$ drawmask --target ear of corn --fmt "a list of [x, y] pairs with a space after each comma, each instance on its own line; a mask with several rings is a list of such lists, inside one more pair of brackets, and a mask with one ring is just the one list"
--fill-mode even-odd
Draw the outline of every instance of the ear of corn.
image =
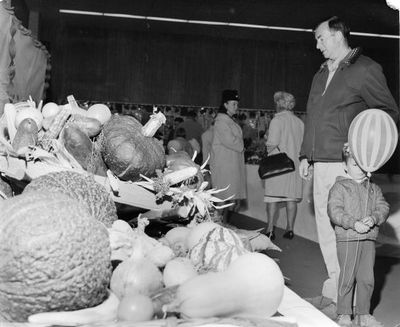
[[195, 167], [187, 167], [182, 169], [174, 171], [164, 175], [163, 180], [164, 178], [164, 182], [166, 182], [172, 185], [182, 182], [190, 178], [194, 177], [197, 173], [197, 168]]
[[48, 129], [44, 134], [41, 140], [41, 144], [44, 150], [49, 151], [51, 147], [52, 139], [57, 139], [58, 137], [65, 125], [72, 112], [71, 108], [67, 106], [63, 106], [59, 112], [57, 113]]

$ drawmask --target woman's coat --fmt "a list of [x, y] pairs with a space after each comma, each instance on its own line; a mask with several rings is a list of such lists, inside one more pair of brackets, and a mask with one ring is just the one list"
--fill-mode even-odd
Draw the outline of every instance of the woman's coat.
[[212, 183], [213, 188], [221, 189], [229, 186], [229, 188], [223, 192], [216, 194], [218, 198], [225, 199], [233, 194], [233, 199], [244, 199], [247, 197], [246, 184], [246, 174], [244, 158], [244, 148], [242, 131], [239, 125], [231, 118], [227, 114], [219, 113], [215, 120], [213, 142], [212, 141], [211, 157], [212, 159], [210, 164]]

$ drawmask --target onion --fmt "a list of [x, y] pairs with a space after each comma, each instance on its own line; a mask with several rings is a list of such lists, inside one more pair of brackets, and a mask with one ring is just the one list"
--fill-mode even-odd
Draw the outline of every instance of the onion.
[[120, 300], [127, 294], [136, 293], [147, 295], [159, 289], [163, 286], [162, 278], [162, 274], [155, 264], [146, 258], [143, 258], [138, 260], [128, 259], [119, 264], [117, 268], [114, 271], [111, 280], [110, 287]]

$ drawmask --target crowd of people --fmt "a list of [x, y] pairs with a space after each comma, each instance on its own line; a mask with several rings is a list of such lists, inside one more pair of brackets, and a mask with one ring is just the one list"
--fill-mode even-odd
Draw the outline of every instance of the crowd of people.
[[[352, 120], [359, 113], [370, 108], [380, 109], [386, 112], [398, 123], [399, 113], [398, 107], [389, 89], [380, 64], [362, 54], [361, 49], [350, 45], [350, 30], [344, 21], [336, 16], [322, 22], [313, 30], [317, 48], [326, 60], [317, 70], [312, 81], [307, 106], [305, 123], [293, 114], [295, 96], [285, 91], [278, 91], [273, 95], [276, 112], [263, 139], [269, 155], [285, 151], [295, 164], [296, 171], [266, 179], [264, 199], [266, 205], [265, 234], [274, 239], [274, 222], [279, 204], [285, 204], [287, 217], [287, 226], [284, 236], [291, 240], [294, 236], [294, 226], [298, 202], [302, 200], [302, 180], [312, 180], [314, 207], [319, 244], [326, 267], [328, 278], [322, 285], [321, 295], [307, 300], [342, 326], [350, 326], [354, 323], [362, 327], [378, 327], [383, 325], [370, 314], [370, 304], [374, 283], [373, 269], [375, 257], [375, 242], [379, 227], [389, 216], [389, 207], [379, 187], [371, 182], [364, 171], [359, 167], [347, 145], [348, 130]], [[247, 198], [244, 154], [246, 137], [237, 115], [240, 98], [238, 90], [223, 90], [219, 110], [212, 125], [204, 132], [191, 116], [176, 126], [176, 139], [196, 140], [204, 158], [210, 157], [211, 186], [225, 190], [218, 195], [233, 204], [222, 212], [224, 222], [228, 221], [230, 212], [238, 210], [242, 201]], [[176, 150], [179, 146], [175, 143], [168, 148]], [[362, 206], [365, 196], [368, 200], [368, 206]], [[185, 149], [185, 144], [178, 149]]]

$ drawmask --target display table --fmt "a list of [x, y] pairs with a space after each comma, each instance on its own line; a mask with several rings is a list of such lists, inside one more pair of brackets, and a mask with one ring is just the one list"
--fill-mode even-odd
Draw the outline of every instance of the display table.
[[285, 317], [291, 318], [295, 320], [299, 327], [337, 327], [338, 325], [317, 309], [309, 303], [303, 299], [294, 292], [285, 286], [283, 299], [277, 311]]
[[[338, 325], [310, 304], [297, 295], [297, 294], [285, 286], [284, 289], [284, 293], [282, 301], [277, 311], [283, 316], [272, 317], [273, 320], [285, 322], [296, 323], [298, 327], [338, 327]], [[38, 324], [22, 323], [0, 322], [0, 327], [52, 327], [48, 324]], [[213, 323], [206, 323], [201, 327], [236, 327], [232, 325]], [[128, 325], [123, 322], [110, 322], [109, 325], [115, 327], [123, 327]], [[85, 327], [89, 327], [92, 325], [85, 325]], [[95, 323], [92, 327], [96, 327]], [[103, 326], [106, 324], [99, 324]]]
[[[378, 242], [384, 244], [400, 245], [400, 175], [393, 175], [377, 174], [373, 176], [374, 182], [380, 186], [386, 199], [389, 203], [391, 207], [390, 215], [386, 223], [381, 226]], [[266, 221], [266, 214], [265, 203], [263, 202], [264, 190], [264, 182], [259, 177], [257, 171], [259, 165], [246, 165], [248, 201], [247, 202], [247, 207], [239, 212], [242, 214], [258, 220]], [[298, 211], [294, 230], [295, 234], [316, 242], [318, 241], [317, 236], [314, 211], [313, 206], [312, 185], [312, 181], [304, 181], [303, 188], [303, 199], [298, 205]], [[286, 212], [282, 206], [275, 226], [286, 229]]]

